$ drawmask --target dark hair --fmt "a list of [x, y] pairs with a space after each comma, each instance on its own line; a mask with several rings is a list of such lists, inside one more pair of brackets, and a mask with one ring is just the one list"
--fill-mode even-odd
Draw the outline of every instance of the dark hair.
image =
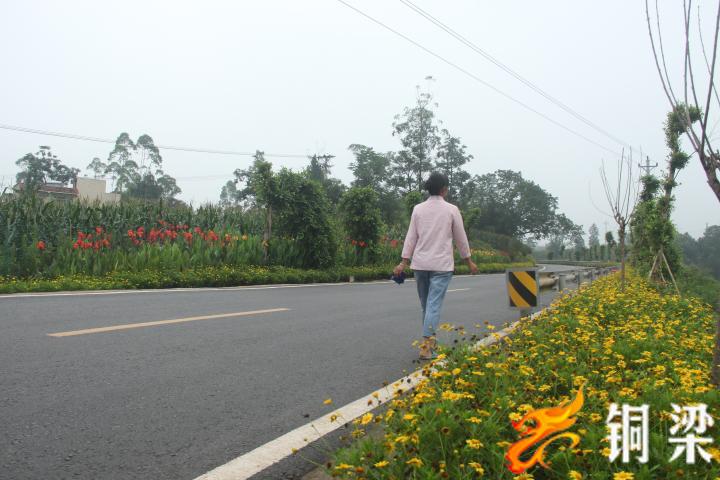
[[444, 174], [439, 172], [434, 172], [430, 174], [428, 179], [424, 185], [424, 189], [428, 191], [430, 195], [440, 195], [441, 191], [449, 185], [448, 177]]

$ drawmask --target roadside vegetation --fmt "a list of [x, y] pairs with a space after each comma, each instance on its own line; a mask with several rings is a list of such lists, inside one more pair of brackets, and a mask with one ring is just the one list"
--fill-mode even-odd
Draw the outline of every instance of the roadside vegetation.
[[[442, 358], [424, 370], [428, 378], [409, 395], [398, 394], [383, 413], [354, 421], [352, 436], [362, 440], [336, 453], [327, 470], [335, 477], [361, 479], [441, 478], [462, 479], [484, 478], [503, 479], [659, 479], [676, 478], [715, 479], [720, 473], [720, 445], [706, 448], [713, 457], [712, 464], [700, 459], [694, 467], [681, 460], [670, 462], [674, 447], [668, 442], [672, 404], [706, 403], [710, 414], [718, 418], [720, 395], [710, 382], [715, 321], [710, 306], [694, 298], [664, 294], [633, 272], [628, 277], [622, 292], [617, 274], [599, 280], [572, 295], [564, 295], [534, 321], [524, 323], [511, 335], [491, 346], [475, 350], [470, 344], [447, 350]], [[574, 398], [584, 385], [584, 404], [577, 414], [578, 421], [569, 431], [579, 435], [580, 443], [571, 449], [567, 439], [552, 443], [545, 451], [549, 469], [539, 467], [521, 475], [509, 472], [506, 457], [509, 446], [520, 439], [512, 424], [534, 409], [557, 406]], [[606, 422], [610, 402], [650, 406], [650, 461], [646, 464], [609, 462]], [[369, 423], [380, 423], [384, 434], [379, 438], [362, 439]], [[445, 326], [465, 334], [471, 327]]]

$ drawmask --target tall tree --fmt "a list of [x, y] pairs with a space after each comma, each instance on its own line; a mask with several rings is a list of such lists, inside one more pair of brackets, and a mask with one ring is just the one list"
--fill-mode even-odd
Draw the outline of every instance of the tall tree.
[[91, 172], [95, 178], [103, 178], [107, 169], [107, 164], [101, 161], [99, 157], [94, 157], [92, 161], [87, 165], [86, 169]]
[[140, 181], [141, 177], [138, 165], [133, 158], [133, 153], [135, 150], [135, 144], [127, 133], [123, 132], [119, 136], [116, 141], [114, 149], [109, 154], [105, 173], [110, 175], [114, 184], [114, 191], [118, 193], [124, 192], [129, 184]]
[[115, 186], [114, 190], [119, 193], [125, 192], [129, 195], [138, 198], [155, 200], [161, 198], [169, 199], [182, 192], [175, 179], [164, 172], [162, 165], [162, 157], [152, 138], [146, 134], [141, 135], [136, 142], [133, 142], [129, 135], [123, 132], [116, 141], [115, 147], [109, 155], [105, 173], [110, 175], [114, 182]]
[[442, 129], [442, 140], [438, 148], [435, 168], [447, 175], [449, 182], [449, 188], [448, 199], [452, 202], [457, 202], [461, 201], [460, 194], [465, 191], [465, 186], [471, 177], [471, 175], [461, 167], [473, 159], [472, 155], [466, 152], [466, 147], [461, 141], [459, 137], [455, 137], [450, 134], [447, 129]]
[[411, 172], [413, 177], [414, 189], [421, 190], [426, 175], [433, 166], [433, 153], [440, 140], [433, 107], [437, 107], [430, 92], [422, 92], [418, 86], [416, 100], [414, 107], [406, 107], [401, 114], [397, 115], [393, 124], [393, 135], [397, 135], [404, 149], [405, 154], [396, 158], [403, 163], [397, 165]]

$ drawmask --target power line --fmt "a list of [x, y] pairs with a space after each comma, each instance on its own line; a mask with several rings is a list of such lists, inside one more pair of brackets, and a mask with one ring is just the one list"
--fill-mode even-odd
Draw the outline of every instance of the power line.
[[436, 53], [407, 36], [392, 28], [343, 0], [337, 0], [337, 1], [366, 18], [424, 51], [428, 54], [459, 71], [474, 80], [499, 94], [517, 104], [555, 125], [592, 144], [617, 156], [620, 157], [620, 153], [605, 146], [568, 127], [499, 89], [471, 72]]
[[449, 34], [522, 83], [554, 104], [584, 123], [620, 145], [632, 148], [628, 143], [614, 136], [573, 109], [543, 90], [539, 87], [482, 49], [462, 35], [426, 11], [409, 0], [400, 0], [400, 2]]
[[[88, 136], [65, 133], [42, 130], [16, 126], [0, 124], [0, 129], [28, 133], [65, 138], [84, 141], [90, 141], [102, 143], [115, 144], [115, 140], [101, 138]], [[225, 150], [214, 150], [188, 147], [161, 145], [156, 145], [160, 149], [200, 153], [240, 156], [254, 156], [256, 152], [245, 152]], [[293, 158], [308, 158], [308, 155], [298, 154], [274, 153], [264, 153], [264, 157]]]

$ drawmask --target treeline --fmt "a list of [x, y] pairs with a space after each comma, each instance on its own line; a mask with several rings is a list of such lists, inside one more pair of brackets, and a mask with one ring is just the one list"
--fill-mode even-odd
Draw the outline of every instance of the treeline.
[[686, 262], [699, 268], [713, 275], [716, 279], [720, 280], [720, 225], [707, 226], [703, 235], [696, 240], [692, 236], [687, 233], [682, 234], [678, 236], [678, 242]]
[[[340, 211], [356, 196], [377, 205], [383, 229], [397, 235], [403, 234], [413, 207], [423, 200], [422, 186], [430, 171], [441, 171], [447, 175], [450, 182], [449, 201], [459, 206], [463, 213], [472, 240], [517, 255], [527, 254], [531, 250], [522, 240], [536, 240], [552, 236], [569, 237], [582, 229], [559, 212], [557, 199], [537, 184], [523, 177], [520, 172], [504, 170], [473, 176], [465, 168], [473, 158], [462, 139], [450, 133], [437, 118], [436, 111], [437, 105], [429, 93], [418, 91], [415, 104], [406, 108], [394, 118], [391, 132], [399, 141], [401, 147], [398, 151], [380, 152], [367, 145], [353, 144], [348, 147], [355, 159], [349, 164], [354, 178], [349, 185], [344, 185], [339, 179], [332, 177], [332, 155], [310, 156], [309, 164], [301, 174], [320, 186], [331, 208]], [[254, 164], [248, 169], [239, 169], [234, 172], [234, 178], [223, 187], [220, 196], [222, 205], [264, 209], [272, 206], [266, 196], [272, 170], [271, 166], [258, 151]], [[288, 173], [283, 169], [281, 175], [287, 177]], [[368, 188], [373, 194], [362, 192]]]

